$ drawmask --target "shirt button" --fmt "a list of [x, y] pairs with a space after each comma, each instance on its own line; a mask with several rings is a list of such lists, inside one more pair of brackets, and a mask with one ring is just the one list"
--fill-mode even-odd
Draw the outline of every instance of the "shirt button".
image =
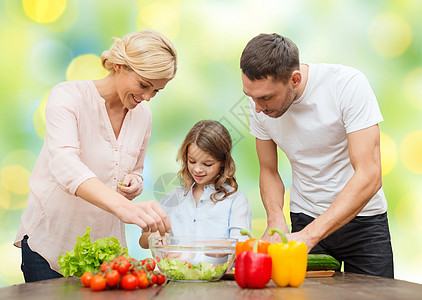
[[193, 222], [196, 222], [196, 219], [194, 219]]

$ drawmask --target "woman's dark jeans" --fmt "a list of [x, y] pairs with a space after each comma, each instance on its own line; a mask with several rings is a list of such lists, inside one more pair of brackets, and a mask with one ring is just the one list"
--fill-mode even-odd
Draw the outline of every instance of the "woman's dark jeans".
[[41, 256], [37, 253], [32, 251], [29, 247], [27, 241], [29, 237], [25, 235], [21, 242], [22, 256], [22, 260], [21, 269], [24, 275], [25, 282], [31, 282], [62, 277], [62, 275], [55, 271], [51, 269], [48, 262]]

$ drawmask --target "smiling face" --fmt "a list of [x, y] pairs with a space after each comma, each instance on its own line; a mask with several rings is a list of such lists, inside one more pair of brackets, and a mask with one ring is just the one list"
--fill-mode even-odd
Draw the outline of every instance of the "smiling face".
[[296, 98], [297, 94], [295, 87], [300, 83], [300, 79], [292, 77], [286, 84], [282, 81], [275, 81], [270, 75], [266, 78], [255, 80], [250, 80], [246, 75], [242, 73], [242, 79], [244, 92], [247, 96], [251, 97], [255, 104], [257, 113], [262, 112], [272, 118], [277, 118], [283, 115], [287, 110]]
[[187, 157], [188, 170], [192, 177], [195, 181], [198, 187], [202, 187], [208, 184], [212, 183], [213, 179], [216, 177], [219, 172], [222, 165], [216, 158], [207, 153], [203, 151], [195, 144], [191, 144], [188, 146]]
[[131, 109], [135, 108], [137, 105], [143, 101], [148, 101], [154, 97], [157, 93], [159, 91], [164, 88], [171, 79], [151, 79], [145, 78], [141, 76], [132, 70], [120, 65], [115, 65], [115, 73], [117, 93], [124, 107]]

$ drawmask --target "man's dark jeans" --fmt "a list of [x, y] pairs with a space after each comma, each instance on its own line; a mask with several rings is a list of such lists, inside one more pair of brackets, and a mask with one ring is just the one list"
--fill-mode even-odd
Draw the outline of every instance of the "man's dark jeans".
[[[388, 224], [387, 213], [373, 216], [357, 216], [348, 223], [318, 243], [310, 252], [314, 254], [329, 254], [341, 262], [344, 262], [344, 271], [362, 274], [372, 275], [390, 278], [394, 278], [393, 261], [393, 256], [389, 228]], [[298, 232], [315, 219], [303, 213], [291, 213], [292, 227], [292, 232]]]

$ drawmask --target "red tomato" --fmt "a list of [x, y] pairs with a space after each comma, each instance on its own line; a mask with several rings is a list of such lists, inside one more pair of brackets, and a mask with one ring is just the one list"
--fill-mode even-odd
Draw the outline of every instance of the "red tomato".
[[104, 277], [102, 275], [98, 274], [94, 276], [93, 276], [90, 283], [90, 286], [93, 291], [100, 291], [105, 289], [106, 285], [106, 281]]
[[141, 273], [137, 276], [138, 284], [139, 288], [147, 288], [150, 284], [147, 274], [144, 272], [139, 272]]
[[121, 275], [123, 275], [127, 274], [131, 266], [131, 265], [128, 260], [124, 257], [119, 257], [115, 263], [113, 268], [118, 271]]
[[105, 272], [111, 268], [111, 264], [107, 262], [103, 262], [100, 267], [100, 271], [104, 273]]
[[120, 280], [120, 273], [116, 270], [112, 270], [108, 272], [105, 277], [106, 281], [108, 287], [116, 287]]
[[161, 285], [165, 283], [166, 281], [166, 277], [162, 274], [158, 274], [156, 275], [157, 277], [157, 285]]
[[150, 280], [150, 285], [155, 285], [153, 284], [157, 283], [157, 275], [155, 275], [155, 274], [151, 272], [150, 274], [150, 278], [149, 282]]
[[192, 264], [191, 262], [185, 262], [184, 264], [188, 266], [188, 268], [191, 268]]
[[91, 272], [84, 272], [82, 276], [81, 277], [81, 283], [86, 287], [90, 287], [90, 283], [92, 279], [93, 276]]
[[153, 271], [155, 268], [155, 264], [156, 266], [155, 260], [154, 260], [151, 258], [147, 258], [142, 261], [142, 265], [145, 266], [148, 271]]
[[123, 277], [120, 284], [125, 290], [135, 290], [138, 285], [138, 281], [137, 277], [132, 274], [127, 274], [123, 276]]

